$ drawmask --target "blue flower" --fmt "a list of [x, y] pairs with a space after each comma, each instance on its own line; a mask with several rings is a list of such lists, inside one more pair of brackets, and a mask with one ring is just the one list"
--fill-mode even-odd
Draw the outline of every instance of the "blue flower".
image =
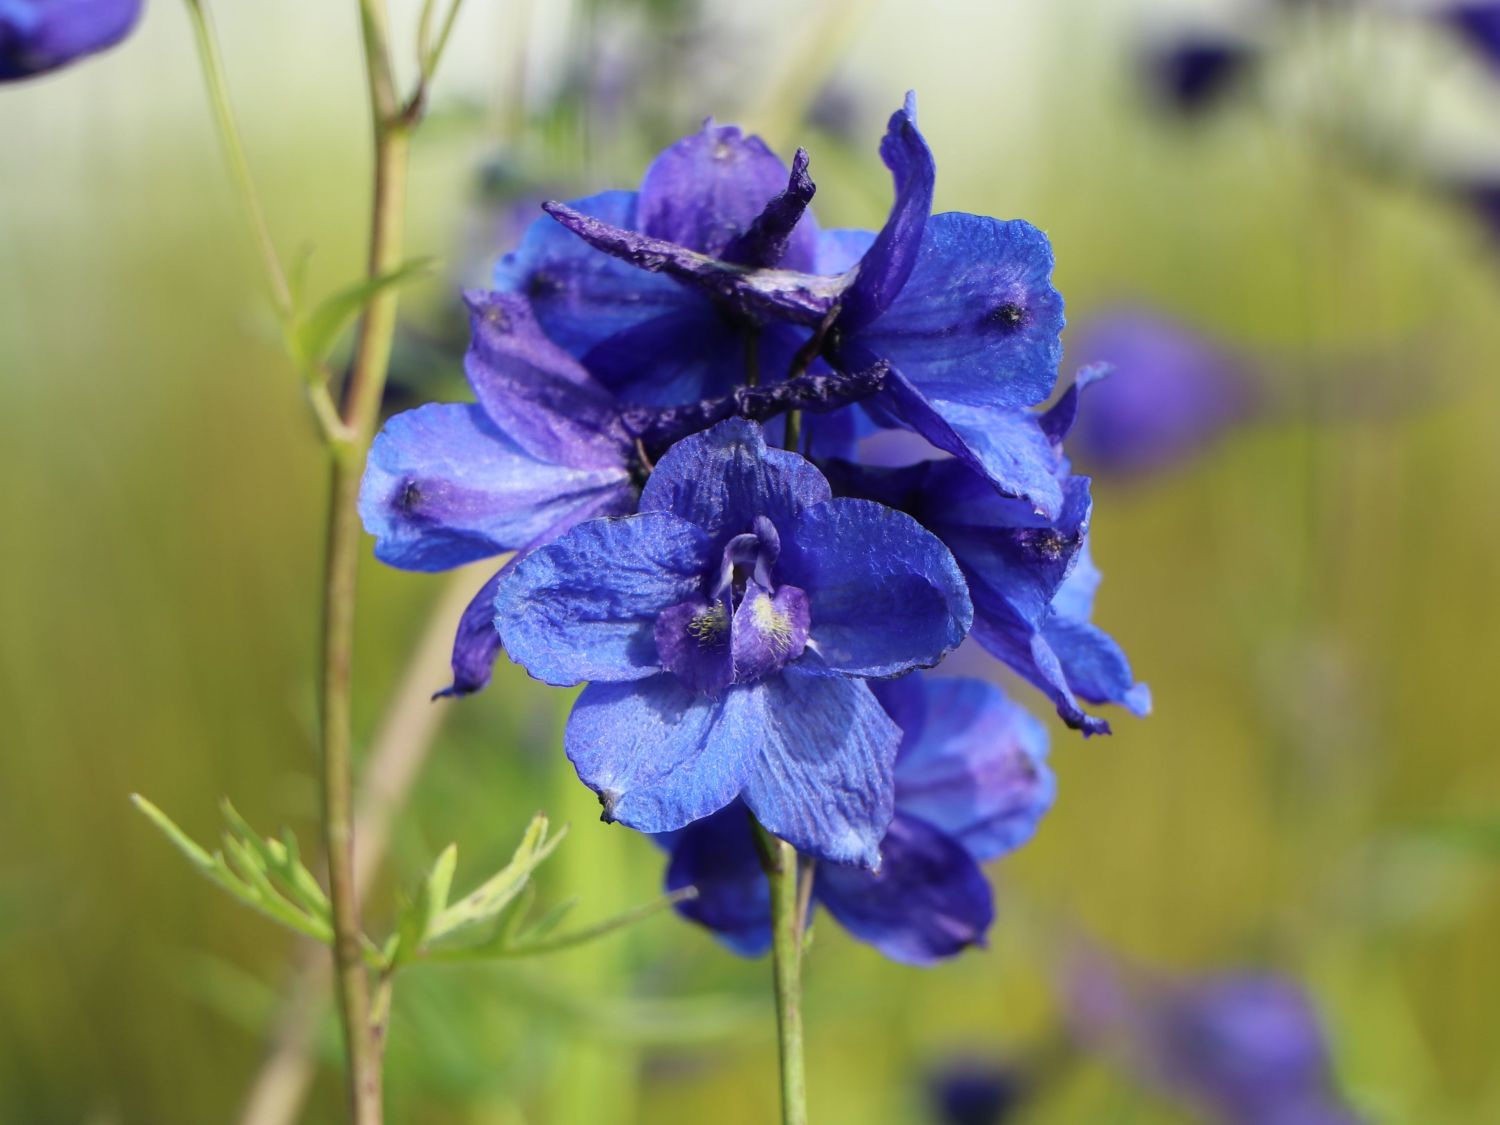
[[534, 677], [559, 686], [588, 682], [569, 719], [564, 744], [580, 776], [601, 798], [605, 817], [647, 832], [671, 832], [741, 799], [768, 830], [819, 859], [873, 865], [892, 814], [892, 769], [900, 734], [864, 681], [934, 664], [963, 639], [973, 614], [964, 583], [948, 550], [910, 517], [864, 500], [833, 499], [827, 481], [804, 458], [767, 447], [757, 424], [735, 418], [680, 442], [658, 462], [642, 492], [637, 516], [584, 522], [522, 560], [498, 589], [495, 621], [506, 651]]
[[[982, 941], [993, 917], [992, 896], [979, 864], [1014, 850], [1029, 840], [1054, 799], [1055, 781], [1046, 764], [1046, 731], [993, 685], [979, 680], [914, 676], [875, 684], [875, 695], [902, 733], [895, 766], [895, 814], [880, 847], [880, 865], [875, 871], [833, 863], [816, 866], [811, 899], [828, 910], [852, 934], [897, 961], [927, 965]], [[695, 885], [699, 896], [677, 907], [681, 913], [711, 929], [727, 946], [749, 957], [764, 953], [771, 941], [769, 885], [762, 868], [746, 810], [737, 803], [662, 840], [672, 853], [665, 881], [669, 890]]]
[[998, 1125], [1013, 1118], [1031, 1094], [1031, 1076], [1017, 1066], [971, 1058], [950, 1059], [928, 1075], [927, 1093], [934, 1120], [940, 1125]]
[[1110, 1056], [1142, 1080], [1190, 1102], [1224, 1125], [1358, 1125], [1359, 1119], [1342, 1104], [1334, 1088], [1324, 1034], [1305, 990], [1286, 978], [1263, 972], [1236, 973], [1192, 979], [1161, 978], [1126, 970], [1094, 954], [1075, 963], [1070, 983], [1071, 1022], [1079, 1039]]
[[[1064, 721], [1087, 734], [1108, 733], [1108, 722], [1085, 713], [1078, 701], [1121, 704], [1140, 716], [1150, 711], [1149, 689], [1135, 682], [1128, 661], [1117, 642], [1089, 621], [1100, 577], [1086, 550], [1092, 509], [1089, 479], [1070, 475], [1058, 448], [1051, 456], [1063, 502], [1055, 519], [1040, 514], [1028, 503], [998, 495], [983, 476], [959, 459], [931, 460], [896, 468], [863, 467], [846, 462], [828, 462], [824, 467], [839, 494], [867, 498], [908, 512], [950, 547], [968, 584], [975, 612], [972, 634], [978, 643], [1050, 697]], [[1017, 414], [1011, 424], [1036, 428], [1048, 440], [1060, 444], [1077, 410], [1077, 384], [1045, 415]]]
[[1257, 399], [1245, 363], [1222, 345], [1162, 315], [1129, 309], [1113, 311], [1090, 322], [1070, 351], [1086, 362], [1107, 361], [1111, 371], [1088, 389], [1088, 405], [1069, 436], [1070, 448], [1085, 468], [1118, 473], [1144, 473], [1181, 462], [1206, 447], [1251, 414]]
[[1223, 103], [1249, 75], [1259, 56], [1257, 47], [1243, 36], [1221, 31], [1184, 30], [1170, 38], [1150, 45], [1144, 52], [1143, 69], [1151, 93], [1164, 108], [1187, 117], [1201, 115]]
[[1440, 6], [1436, 16], [1450, 25], [1456, 34], [1493, 70], [1500, 74], [1500, 3], [1495, 0], [1459, 0]]
[[62, 67], [79, 58], [106, 49], [123, 39], [137, 23], [144, 0], [0, 0], [0, 82], [23, 79]]
[[[813, 190], [801, 151], [783, 192], [768, 195], [781, 167], [758, 140], [716, 129], [679, 143], [654, 164], [638, 196], [617, 192], [547, 209], [568, 229], [534, 227], [518, 251], [502, 262], [495, 277], [501, 288], [530, 294], [543, 326], [604, 382], [632, 400], [665, 405], [721, 394], [748, 376], [770, 382], [812, 368], [859, 372], [883, 361], [891, 371], [869, 412], [880, 425], [904, 425], [983, 472], [998, 488], [1054, 515], [1061, 499], [1046, 465], [1048, 451], [1025, 431], [994, 432], [995, 416], [1044, 401], [1054, 388], [1061, 351], [1062, 299], [1051, 283], [1052, 251], [1044, 234], [1028, 223], [957, 213], [930, 216], [935, 174], [933, 156], [918, 130], [912, 97], [892, 116], [880, 151], [896, 185], [893, 207], [881, 231], [818, 231], [803, 209]], [[727, 193], [723, 181], [742, 163], [753, 169]], [[675, 191], [676, 211], [656, 199], [664, 185]]]
[[523, 299], [477, 294], [470, 298], [472, 337], [464, 368], [478, 404], [429, 404], [391, 418], [372, 444], [358, 506], [366, 530], [376, 538], [375, 555], [389, 565], [409, 570], [438, 571], [514, 551], [514, 557], [475, 596], [460, 621], [452, 657], [453, 685], [441, 694], [467, 694], [486, 685], [501, 644], [493, 623], [493, 603], [500, 581], [527, 553], [585, 519], [635, 510], [634, 448], [618, 417], [614, 400], [577, 362], [543, 336]]

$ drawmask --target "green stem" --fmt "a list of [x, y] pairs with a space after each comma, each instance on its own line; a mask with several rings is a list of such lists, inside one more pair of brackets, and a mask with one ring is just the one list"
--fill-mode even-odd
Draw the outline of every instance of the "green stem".
[[757, 822], [755, 826], [765, 870], [771, 886], [774, 992], [777, 1015], [783, 1125], [807, 1125], [806, 1086], [801, 999], [801, 967], [805, 913], [803, 872], [811, 869], [801, 862], [794, 847], [767, 832]]
[[788, 411], [785, 417], [785, 435], [784, 446], [787, 451], [798, 452], [801, 438], [802, 411], [798, 409], [793, 409]]
[[256, 189], [229, 98], [222, 60], [204, 0], [186, 0], [213, 114], [235, 184], [258, 247], [267, 284], [274, 305], [283, 322], [291, 316], [293, 305], [290, 289], [280, 263]]
[[[321, 696], [323, 821], [333, 918], [335, 980], [341, 1026], [348, 1059], [347, 1093], [353, 1125], [380, 1125], [383, 1116], [381, 1083], [382, 1029], [371, 1021], [370, 984], [364, 964], [354, 868], [351, 685], [356, 583], [361, 538], [356, 503], [364, 460], [371, 440], [389, 364], [395, 327], [397, 296], [394, 287], [384, 287], [369, 301], [359, 327], [343, 412], [347, 439], [332, 446], [325, 574]], [[393, 81], [383, 0], [359, 0], [374, 137], [374, 180], [367, 274], [372, 279], [391, 272], [400, 262], [403, 238], [408, 138], [399, 113]]]

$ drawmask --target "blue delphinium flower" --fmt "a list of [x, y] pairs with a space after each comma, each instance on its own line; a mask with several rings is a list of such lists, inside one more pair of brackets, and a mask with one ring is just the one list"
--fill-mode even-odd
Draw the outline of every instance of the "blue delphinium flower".
[[[835, 864], [818, 864], [813, 875], [812, 901], [826, 908], [850, 933], [897, 961], [927, 965], [982, 941], [994, 914], [990, 889], [978, 865], [1011, 851], [1028, 841], [1055, 797], [1055, 782], [1046, 762], [1046, 730], [992, 684], [972, 679], [936, 678], [918, 674], [876, 684], [873, 691], [902, 734], [895, 765], [895, 815], [880, 846], [880, 865], [875, 871]], [[762, 869], [747, 811], [737, 803], [662, 840], [672, 853], [665, 881], [669, 890], [695, 885], [698, 897], [677, 907], [682, 914], [708, 927], [729, 947], [749, 957], [766, 952], [771, 942], [769, 883]]]
[[766, 829], [808, 854], [833, 861], [874, 865], [892, 813], [892, 769], [900, 734], [864, 681], [934, 664], [963, 639], [973, 614], [964, 584], [949, 550], [908, 516], [867, 501], [833, 498], [826, 480], [801, 456], [766, 447], [758, 425], [736, 418], [679, 442], [654, 466], [635, 517], [589, 520], [524, 558], [498, 588], [495, 619], [506, 652], [534, 677], [559, 686], [588, 682], [568, 721], [564, 745], [582, 780], [599, 794], [606, 818], [648, 832], [673, 831], [741, 799]]
[[1196, 117], [1218, 107], [1246, 80], [1259, 57], [1257, 46], [1243, 36], [1224, 31], [1184, 30], [1145, 48], [1142, 66], [1150, 92], [1162, 107], [1185, 117]]
[[865, 497], [908, 512], [943, 541], [953, 553], [969, 587], [975, 614], [972, 634], [979, 644], [1045, 693], [1066, 723], [1088, 734], [1108, 733], [1108, 722], [1084, 712], [1079, 702], [1121, 704], [1140, 716], [1150, 711], [1149, 689], [1135, 681], [1125, 654], [1112, 638], [1089, 621], [1101, 575], [1090, 559], [1087, 545], [1092, 509], [1089, 479], [1071, 475], [1059, 447], [1076, 414], [1080, 385], [1090, 380], [1087, 372], [1050, 411], [1031, 420], [1055, 445], [1051, 458], [1063, 501], [1055, 519], [1037, 513], [1028, 503], [998, 495], [983, 477], [958, 458], [924, 461], [908, 466], [882, 468], [832, 461], [823, 466], [839, 494]]
[[[496, 272], [500, 287], [530, 294], [544, 328], [606, 382], [639, 401], [668, 404], [721, 393], [746, 377], [746, 348], [753, 348], [755, 377], [771, 381], [810, 367], [858, 372], [883, 361], [890, 374], [868, 406], [876, 422], [913, 428], [938, 447], [967, 460], [1002, 490], [1054, 515], [1061, 499], [1046, 465], [1046, 446], [1033, 427], [1009, 425], [1017, 410], [1046, 400], [1056, 381], [1063, 318], [1061, 297], [1051, 285], [1052, 252], [1045, 235], [1029, 224], [958, 213], [930, 216], [936, 164], [917, 128], [911, 97], [890, 121], [880, 152], [896, 183], [894, 205], [881, 231], [818, 231], [802, 208], [813, 192], [801, 151], [784, 192], [769, 198], [772, 175], [744, 175], [730, 194], [721, 186], [752, 141], [758, 169], [771, 156], [758, 141], [716, 131], [680, 142], [653, 165], [638, 196], [617, 192], [547, 209], [582, 241], [569, 245], [563, 230], [537, 227]], [[677, 210], [655, 201], [659, 186], [672, 189]]]
[[1095, 955], [1075, 963], [1070, 983], [1072, 1022], [1079, 1039], [1112, 1057], [1141, 1079], [1193, 1104], [1224, 1125], [1358, 1125], [1359, 1119], [1343, 1105], [1334, 1087], [1325, 1037], [1312, 1003], [1301, 986], [1281, 976], [1263, 972], [1234, 973], [1193, 979], [1155, 978], [1119, 967]]
[[1245, 362], [1223, 345], [1161, 314], [1122, 308], [1102, 315], [1087, 324], [1069, 351], [1085, 362], [1107, 362], [1111, 373], [1088, 388], [1088, 409], [1081, 412], [1069, 438], [1069, 449], [1085, 469], [1122, 474], [1144, 473], [1182, 462], [1249, 417], [1256, 405], [1256, 393]]
[[133, 29], [142, 11], [143, 0], [0, 0], [0, 82], [23, 79], [59, 68], [79, 58], [105, 49], [119, 42]]
[[416, 571], [438, 571], [512, 551], [517, 553], [477, 594], [460, 620], [452, 660], [454, 683], [444, 694], [466, 694], [487, 684], [501, 643], [492, 618], [495, 593], [504, 575], [530, 551], [585, 519], [634, 511], [636, 449], [622, 426], [613, 397], [573, 359], [543, 336], [523, 299], [474, 293], [470, 298], [472, 338], [464, 370], [478, 403], [429, 404], [391, 418], [372, 444], [358, 505], [366, 530], [376, 538], [375, 555], [389, 565]]

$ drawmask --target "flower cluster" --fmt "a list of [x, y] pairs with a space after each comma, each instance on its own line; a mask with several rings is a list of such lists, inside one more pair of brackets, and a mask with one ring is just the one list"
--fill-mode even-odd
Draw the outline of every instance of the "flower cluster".
[[[700, 889], [684, 910], [744, 953], [765, 948], [769, 908], [750, 818], [818, 863], [811, 896], [853, 933], [901, 961], [930, 962], [982, 939], [993, 908], [978, 864], [1024, 843], [1053, 798], [1043, 729], [989, 684], [910, 674], [936, 665], [968, 636], [1044, 691], [1068, 724], [1090, 734], [1109, 729], [1083, 705], [1115, 702], [1144, 714], [1150, 702], [1115, 642], [1088, 621], [1099, 574], [1088, 559], [1089, 481], [1073, 474], [1061, 446], [1077, 412], [1080, 381], [1044, 412], [1057, 383], [1063, 319], [1047, 238], [1027, 222], [931, 212], [935, 167], [909, 101], [892, 116], [880, 152], [894, 179], [894, 203], [881, 231], [821, 230], [808, 209], [815, 190], [804, 151], [787, 168], [759, 139], [711, 122], [655, 159], [639, 188], [551, 205], [495, 270], [495, 291], [467, 294], [473, 335], [464, 366], [476, 403], [427, 405], [392, 418], [372, 446], [360, 511], [385, 563], [428, 572], [512, 553], [464, 614], [454, 647], [452, 695], [483, 688], [501, 649], [542, 682], [585, 686], [566, 725], [566, 752], [610, 819], [655, 836], [672, 852], [667, 882]], [[870, 463], [871, 435], [893, 429], [916, 435], [924, 460], [892, 469]]]

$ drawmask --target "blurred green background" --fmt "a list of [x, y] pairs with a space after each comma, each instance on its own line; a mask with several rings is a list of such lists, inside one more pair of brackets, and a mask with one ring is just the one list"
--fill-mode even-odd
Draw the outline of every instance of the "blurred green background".
[[[1495, 875], [1500, 792], [1491, 716], [1500, 661], [1500, 259], [1471, 219], [1425, 185], [1422, 168], [1446, 155], [1500, 158], [1500, 84], [1427, 25], [1346, 13], [1276, 16], [1277, 60], [1240, 102], [1191, 125], [1164, 118], [1133, 81], [1141, 36], [1175, 18], [1165, 6], [1118, 2], [871, 4], [471, 0], [413, 161], [412, 244], [446, 271], [407, 294], [400, 376], [412, 397], [461, 395], [453, 338], [458, 284], [478, 282], [518, 229], [509, 203], [635, 184], [651, 153], [710, 114], [759, 132], [780, 151], [809, 147], [824, 225], [878, 225], [890, 190], [875, 149], [885, 116], [913, 86], [939, 167], [937, 207], [1028, 218], [1050, 232], [1071, 321], [1124, 300], [1180, 318], [1253, 356], [1273, 410], [1170, 472], [1097, 482], [1094, 553], [1106, 576], [1097, 614], [1154, 689], [1157, 713], [1087, 743], [1053, 723], [1060, 801], [1033, 843], [995, 869], [1001, 913], [990, 947], [928, 972], [900, 967], [822, 924], [806, 968], [812, 1117], [822, 1125], [920, 1122], [924, 1069], [955, 1051], [999, 1058], [1046, 1048], [1058, 1035], [1058, 947], [1070, 932], [1169, 971], [1271, 966], [1307, 982], [1326, 1016], [1343, 1086], [1372, 1121], [1453, 1124], [1500, 1121], [1500, 903]], [[232, 1122], [250, 1085], [296, 942], [199, 881], [126, 802], [144, 792], [203, 840], [226, 793], [255, 824], [316, 838], [312, 689], [324, 477], [310, 421], [258, 290], [258, 274], [208, 118], [183, 10], [155, 0], [138, 35], [109, 56], [0, 94], [0, 1105], [6, 1125]], [[776, 1105], [768, 964], [736, 960], [695, 928], [661, 915], [609, 941], [551, 960], [483, 968], [417, 967], [400, 982], [391, 1032], [390, 1119], [426, 1123], [764, 1123]], [[538, 881], [543, 904], [578, 895], [577, 922], [599, 919], [654, 895], [663, 861], [647, 841], [602, 824], [559, 750], [567, 698], [506, 665], [483, 696], [442, 707], [447, 721], [397, 820], [390, 865], [369, 901], [373, 929], [437, 849], [457, 840], [462, 884], [492, 871], [539, 807], [572, 831]], [[214, 5], [251, 156], [284, 257], [306, 248], [313, 291], [328, 291], [359, 273], [369, 161], [353, 3]], [[388, 571], [371, 561], [361, 578], [356, 717], [368, 746], [436, 606], [445, 631], [485, 570], [450, 579]], [[1041, 1092], [1026, 1121], [1140, 1123], [1190, 1120], [1101, 1065], [1082, 1059]], [[340, 1120], [331, 1022], [306, 1122]], [[447, 683], [429, 655], [412, 680], [421, 692]], [[416, 4], [402, 3], [394, 22], [408, 58]]]

